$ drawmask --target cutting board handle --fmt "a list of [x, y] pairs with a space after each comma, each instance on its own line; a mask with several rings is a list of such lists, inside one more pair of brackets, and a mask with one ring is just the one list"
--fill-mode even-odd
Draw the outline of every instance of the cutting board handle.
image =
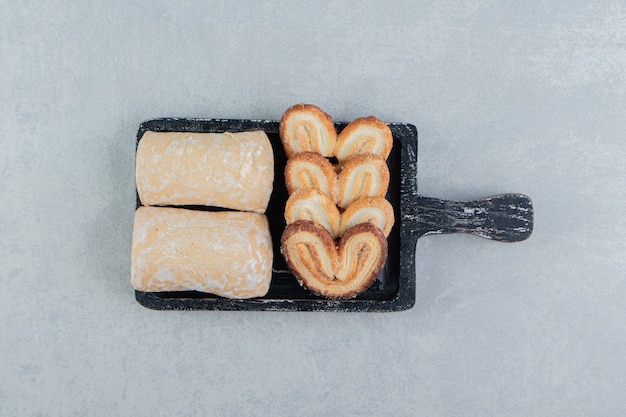
[[467, 233], [502, 242], [517, 242], [525, 240], [531, 235], [533, 228], [533, 208], [531, 199], [527, 196], [522, 194], [503, 194], [472, 201], [458, 202], [418, 196], [417, 207], [417, 216], [419, 237], [430, 234], [455, 233]]

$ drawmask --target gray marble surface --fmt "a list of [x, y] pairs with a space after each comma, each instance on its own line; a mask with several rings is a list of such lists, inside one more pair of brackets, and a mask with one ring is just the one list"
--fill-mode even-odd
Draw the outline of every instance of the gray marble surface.
[[[284, 2], [168, 1], [43, 2], [0, 0], [0, 416], [168, 416], [245, 415], [256, 416], [622, 416], [626, 414], [626, 300], [626, 192], [626, 6], [623, 1], [532, 2], [455, 1], [319, 2], [315, 5]], [[152, 312], [136, 304], [129, 281], [130, 246], [134, 204], [134, 136], [141, 120], [163, 116], [277, 119], [291, 103], [314, 102], [340, 121], [371, 114], [390, 122], [414, 123], [419, 129], [419, 185], [420, 194], [463, 201], [505, 192], [524, 192], [533, 198], [536, 213], [534, 235], [524, 243], [504, 244], [462, 234], [421, 238], [417, 248], [417, 304], [411, 311], [386, 314], [201, 312]]]

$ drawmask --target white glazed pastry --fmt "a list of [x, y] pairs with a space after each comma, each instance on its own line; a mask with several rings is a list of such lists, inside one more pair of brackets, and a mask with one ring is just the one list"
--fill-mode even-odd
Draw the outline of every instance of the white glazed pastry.
[[201, 211], [178, 208], [144, 207], [136, 209], [131, 256], [131, 283], [136, 290], [150, 292], [194, 290], [229, 298], [242, 299], [265, 296], [269, 288], [272, 272], [273, 252], [267, 217], [258, 213], [229, 211], [217, 212]]
[[264, 213], [267, 207], [273, 187], [274, 173], [273, 151], [267, 135], [262, 131], [226, 133], [154, 132], [147, 130], [139, 142], [136, 157], [136, 181], [138, 194], [143, 205], [198, 205], [211, 206]]

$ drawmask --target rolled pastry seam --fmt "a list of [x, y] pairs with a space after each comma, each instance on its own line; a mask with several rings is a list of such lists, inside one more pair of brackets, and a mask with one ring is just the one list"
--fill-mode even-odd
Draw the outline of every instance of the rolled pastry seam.
[[327, 157], [332, 157], [334, 152], [337, 135], [332, 118], [320, 108], [314, 105], [308, 104], [296, 104], [287, 109], [282, 116], [279, 126], [279, 133], [287, 158], [291, 158], [295, 154], [306, 151], [318, 153]]
[[274, 176], [274, 165], [273, 152], [268, 136], [262, 131], [227, 133], [159, 132], [146, 131], [139, 142], [136, 155], [136, 181], [138, 194], [143, 205], [201, 205], [264, 213], [267, 207], [272, 191]]
[[349, 123], [339, 134], [336, 143], [334, 153], [339, 162], [342, 163], [353, 156], [368, 153], [378, 155], [386, 160], [390, 153], [393, 145], [393, 136], [391, 130], [387, 124], [374, 116], [367, 116], [369, 117], [358, 118]]
[[267, 292], [271, 281], [273, 255], [272, 242], [266, 215], [248, 212], [211, 212], [176, 208], [144, 207], [136, 209], [131, 254], [131, 284], [137, 290], [150, 292], [194, 290], [229, 298], [242, 299], [264, 296]]

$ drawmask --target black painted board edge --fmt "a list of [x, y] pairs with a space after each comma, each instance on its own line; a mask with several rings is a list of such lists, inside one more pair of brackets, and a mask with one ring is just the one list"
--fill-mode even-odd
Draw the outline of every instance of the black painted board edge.
[[[135, 291], [136, 300], [144, 307], [156, 310], [213, 310], [236, 311], [325, 311], [348, 312], [391, 312], [411, 309], [415, 303], [416, 274], [415, 269], [415, 250], [418, 237], [417, 204], [417, 152], [418, 140], [416, 127], [410, 124], [390, 123], [395, 145], [401, 145], [400, 156], [399, 216], [394, 227], [399, 227], [400, 241], [398, 288], [393, 297], [385, 300], [366, 300], [362, 299], [342, 300], [314, 299], [268, 299], [262, 298], [239, 300], [220, 298], [174, 297], [168, 298], [158, 293]], [[170, 131], [215, 132], [253, 130], [257, 129], [274, 132], [278, 130], [279, 122], [266, 120], [159, 118], [145, 121], [140, 125], [137, 135], [137, 144], [146, 131]], [[335, 123], [338, 130], [343, 129], [347, 123]], [[136, 204], [138, 208], [141, 204], [137, 195]]]

